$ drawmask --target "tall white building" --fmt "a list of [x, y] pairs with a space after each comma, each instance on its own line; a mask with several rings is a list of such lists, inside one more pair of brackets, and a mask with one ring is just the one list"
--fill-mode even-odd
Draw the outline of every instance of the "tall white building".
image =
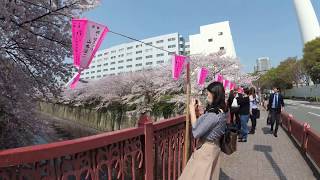
[[177, 33], [173, 33], [150, 38], [141, 40], [144, 42], [166, 50], [173, 53], [170, 53], [145, 45], [139, 42], [134, 42], [126, 43], [108, 48], [97, 52], [89, 68], [83, 71], [81, 75], [81, 79], [98, 79], [107, 75], [114, 75], [125, 72], [129, 72], [138, 71], [144, 69], [153, 68], [159, 65], [166, 63], [171, 63], [172, 54], [176, 53], [179, 54], [184, 54], [184, 40], [182, 36]]
[[191, 35], [189, 36], [190, 46], [190, 53], [191, 55], [198, 54], [208, 54], [212, 53], [217, 52], [220, 50], [225, 50], [226, 54], [224, 55], [231, 57], [236, 57], [236, 54], [233, 41], [231, 32], [229, 24], [229, 21], [226, 21], [222, 22], [206, 25], [200, 27], [200, 32], [199, 34]]
[[253, 68], [255, 68], [255, 72], [265, 72], [271, 69], [271, 66], [269, 57], [259, 57], [256, 61], [256, 66]]
[[311, 2], [310, 0], [293, 0], [294, 2], [295, 7], [301, 34], [302, 40], [304, 44], [318, 37], [320, 37], [320, 29], [318, 20]]

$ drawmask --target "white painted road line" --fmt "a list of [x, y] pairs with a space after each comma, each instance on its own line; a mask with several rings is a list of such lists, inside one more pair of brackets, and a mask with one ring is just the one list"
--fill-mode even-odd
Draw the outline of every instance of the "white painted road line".
[[320, 117], [320, 114], [317, 114], [312, 112], [308, 112], [308, 113], [313, 115], [318, 116]]

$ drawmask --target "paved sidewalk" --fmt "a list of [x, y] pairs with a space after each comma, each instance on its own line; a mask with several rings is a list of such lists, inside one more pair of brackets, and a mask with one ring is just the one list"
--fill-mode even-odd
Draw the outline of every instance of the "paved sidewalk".
[[[261, 110], [261, 118], [257, 120], [257, 127], [255, 135], [249, 135], [247, 143], [238, 143], [238, 151], [229, 156], [223, 154], [221, 165], [220, 180], [227, 180], [231, 179], [238, 180], [275, 180], [279, 179], [284, 180], [315, 180], [316, 178], [308, 165], [298, 150], [281, 127], [279, 127], [278, 138], [274, 137], [269, 131], [271, 127], [266, 125], [266, 111]], [[251, 125], [251, 121], [249, 120], [249, 125]]]

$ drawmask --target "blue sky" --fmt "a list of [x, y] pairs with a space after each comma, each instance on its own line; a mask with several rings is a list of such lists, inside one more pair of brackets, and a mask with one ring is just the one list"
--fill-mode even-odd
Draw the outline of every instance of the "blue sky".
[[[237, 55], [244, 67], [244, 71], [249, 72], [253, 71], [253, 67], [257, 58], [261, 56], [270, 56], [273, 67], [278, 65], [280, 61], [290, 56], [302, 57], [302, 43], [300, 33], [293, 3], [293, 0], [192, 0], [101, 0], [100, 6], [84, 14], [86, 18], [106, 25], [113, 31], [118, 32], [140, 39], [151, 37], [168, 33], [179, 32], [185, 37], [190, 34], [194, 34], [199, 33], [199, 26], [227, 20], [230, 21], [231, 30]], [[103, 43], [100, 49], [130, 41], [122, 37], [109, 33]], [[320, 2], [316, 0], [312, 0], [314, 8], [320, 20]]]

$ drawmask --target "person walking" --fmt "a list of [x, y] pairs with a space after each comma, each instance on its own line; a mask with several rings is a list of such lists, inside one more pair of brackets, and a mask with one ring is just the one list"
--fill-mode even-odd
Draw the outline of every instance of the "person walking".
[[250, 107], [250, 114], [251, 124], [251, 128], [249, 134], [255, 134], [256, 126], [257, 121], [256, 121], [258, 117], [258, 113], [259, 109], [258, 110], [259, 99], [258, 95], [257, 95], [254, 87], [252, 87], [251, 86], [249, 95]]
[[[209, 84], [207, 88], [207, 94], [208, 104], [206, 108], [204, 113], [197, 120], [195, 110], [197, 105], [196, 104], [197, 100], [193, 99], [190, 104], [190, 108], [189, 108], [192, 127], [192, 133], [195, 138], [200, 138], [196, 149], [192, 154], [190, 158], [179, 179], [180, 180], [192, 180], [196, 179], [207, 180], [214, 180], [219, 179], [220, 167], [220, 140], [225, 131], [227, 118], [227, 106], [225, 102], [225, 91], [222, 83], [218, 82], [214, 82]], [[197, 106], [201, 106], [200, 104]]]
[[239, 142], [247, 142], [248, 129], [248, 125], [247, 124], [249, 120], [250, 108], [249, 93], [249, 89], [247, 88], [244, 89], [244, 94], [238, 97], [238, 101], [240, 106], [239, 111], [241, 127], [239, 139]]
[[[271, 134], [272, 132], [274, 136], [277, 137], [278, 128], [280, 123], [280, 117], [282, 110], [283, 112], [284, 106], [284, 101], [282, 95], [280, 94], [280, 90], [278, 87], [274, 87], [273, 90], [274, 93], [270, 95], [268, 106], [268, 109], [267, 109], [271, 114], [271, 130], [270, 128]], [[273, 132], [274, 124], [275, 122], [275, 129]]]
[[238, 95], [238, 92], [235, 90], [231, 90], [229, 96], [227, 103], [228, 101], [228, 107], [230, 111], [230, 120], [232, 125], [238, 128], [239, 131], [240, 129], [240, 120], [238, 112], [239, 111], [239, 107], [237, 99]]

